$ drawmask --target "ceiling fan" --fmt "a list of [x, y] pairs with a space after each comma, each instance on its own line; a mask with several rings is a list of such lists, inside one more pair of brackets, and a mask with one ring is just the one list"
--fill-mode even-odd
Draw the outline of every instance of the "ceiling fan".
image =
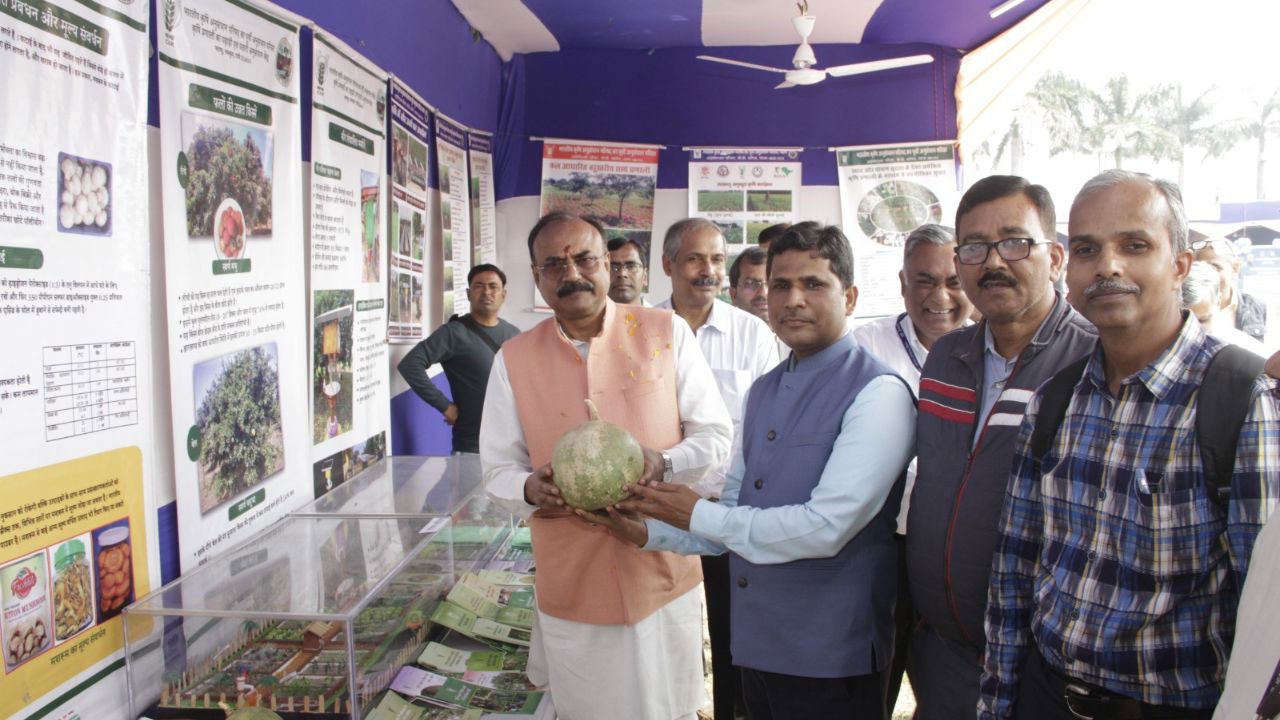
[[922, 54], [842, 65], [821, 69], [813, 67], [816, 62], [815, 53], [807, 41], [818, 18], [808, 14], [808, 0], [797, 4], [801, 14], [791, 20], [802, 40], [792, 59], [793, 69], [778, 68], [708, 55], [698, 55], [697, 59], [784, 74], [785, 80], [774, 89], [816, 84], [830, 76], [839, 77], [876, 72], [891, 69], [934, 62], [931, 54]]

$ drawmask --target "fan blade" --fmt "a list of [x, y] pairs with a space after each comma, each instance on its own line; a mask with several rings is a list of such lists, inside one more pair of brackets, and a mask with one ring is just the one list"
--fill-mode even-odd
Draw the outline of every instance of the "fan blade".
[[780, 84], [774, 87], [774, 89], [781, 89], [793, 87], [797, 85], [789, 81], [785, 81]]
[[784, 73], [788, 72], [788, 69], [782, 69], [734, 60], [703, 55], [698, 55], [697, 59], [744, 67], [748, 68], [773, 72]]
[[934, 61], [933, 56], [928, 54], [916, 55], [843, 65], [827, 68], [826, 72], [831, 76], [838, 77], [875, 72], [897, 68], [930, 63]]

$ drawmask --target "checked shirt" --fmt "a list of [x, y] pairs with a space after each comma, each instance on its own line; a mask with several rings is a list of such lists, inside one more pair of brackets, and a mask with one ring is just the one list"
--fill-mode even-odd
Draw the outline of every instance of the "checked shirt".
[[1194, 430], [1197, 391], [1208, 363], [1223, 343], [1204, 334], [1194, 316], [1187, 314], [1178, 337], [1155, 361], [1124, 381], [1114, 397], [1106, 385], [1101, 344], [1096, 348], [1076, 388], [1062, 425], [1041, 464], [1029, 455], [1029, 439], [1041, 398], [1033, 397], [1021, 427], [991, 577], [986, 622], [987, 648], [978, 717], [1011, 718], [1016, 701], [1020, 666], [1037, 647], [1048, 663], [1067, 675], [1147, 703], [1212, 709], [1221, 692], [1234, 632], [1235, 612], [1254, 540], [1280, 494], [1280, 428], [1275, 380], [1262, 376], [1254, 383], [1251, 408], [1240, 433], [1230, 499], [1224, 511], [1204, 475]]

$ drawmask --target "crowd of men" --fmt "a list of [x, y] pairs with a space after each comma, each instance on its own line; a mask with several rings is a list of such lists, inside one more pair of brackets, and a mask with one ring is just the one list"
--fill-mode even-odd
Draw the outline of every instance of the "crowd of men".
[[[530, 522], [537, 570], [537, 607], [529, 680], [550, 689], [561, 719], [692, 719], [704, 702], [701, 612], [705, 598], [711, 642], [716, 719], [887, 718], [906, 672], [916, 699], [916, 718], [1254, 718], [1280, 714], [1280, 626], [1268, 613], [1280, 583], [1280, 529], [1263, 530], [1280, 494], [1280, 353], [1263, 370], [1264, 308], [1238, 289], [1239, 256], [1225, 238], [1191, 243], [1178, 187], [1143, 174], [1114, 170], [1088, 180], [1070, 205], [1066, 243], [1058, 241], [1056, 207], [1047, 189], [1016, 176], [991, 176], [972, 184], [959, 203], [954, 228], [926, 224], [906, 237], [899, 277], [905, 312], [851, 327], [858, 297], [849, 242], [837, 227], [810, 222], [770, 227], [727, 268], [730, 303], [718, 299], [726, 275], [726, 241], [715, 223], [691, 217], [669, 227], [659, 252], [672, 296], [650, 305], [647, 246], [626, 237], [612, 238], [592, 219], [556, 212], [543, 216], [527, 235], [532, 278], [554, 315], [522, 334], [498, 318], [507, 278], [496, 266], [477, 266], [469, 278], [472, 313], [445, 324], [400, 363], [406, 381], [454, 427], [455, 451], [480, 453], [488, 493]], [[596, 513], [566, 506], [554, 482], [550, 453], [561, 435], [588, 418], [584, 398], [641, 442], [645, 469], [627, 499]], [[426, 367], [442, 362], [455, 395], [452, 404], [426, 379]]]

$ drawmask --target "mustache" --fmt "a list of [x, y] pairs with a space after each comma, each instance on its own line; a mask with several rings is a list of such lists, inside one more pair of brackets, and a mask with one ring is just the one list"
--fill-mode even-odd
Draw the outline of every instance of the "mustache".
[[812, 319], [806, 315], [798, 313], [783, 313], [778, 320], [779, 324], [794, 320], [809, 321]]
[[697, 287], [718, 287], [720, 283], [717, 278], [708, 276], [702, 276], [691, 281], [691, 284]]
[[569, 282], [562, 285], [557, 288], [556, 293], [557, 297], [562, 298], [579, 291], [584, 292], [594, 292], [595, 286], [591, 283], [584, 280]]
[[1130, 293], [1135, 294], [1139, 292], [1139, 288], [1135, 285], [1122, 282], [1113, 278], [1100, 278], [1092, 283], [1083, 293], [1087, 300], [1099, 295], [1123, 293]]
[[1004, 284], [1014, 288], [1018, 285], [1018, 281], [1012, 276], [1006, 273], [996, 270], [988, 270], [982, 275], [977, 283], [980, 288], [985, 288], [993, 284]]

